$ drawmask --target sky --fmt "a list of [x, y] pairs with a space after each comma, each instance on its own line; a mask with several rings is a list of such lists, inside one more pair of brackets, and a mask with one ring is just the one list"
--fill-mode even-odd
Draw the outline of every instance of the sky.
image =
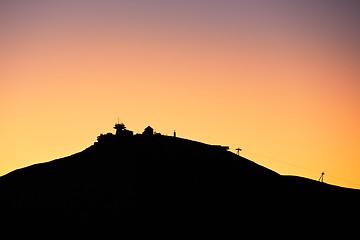
[[228, 145], [235, 154], [237, 148], [242, 148], [240, 155], [283, 175], [294, 175], [318, 180], [324, 171], [324, 182], [340, 186], [360, 189], [360, 2], [348, 0], [236, 0], [183, 0], [179, 1], [159, 0], [89, 1], [0, 0], [0, 176], [17, 169], [67, 156], [81, 151], [92, 145], [100, 133], [115, 132], [114, 125], [117, 121], [123, 122], [129, 130], [140, 133], [149, 125], [162, 135], [172, 135], [175, 129], [178, 137], [214, 144]]

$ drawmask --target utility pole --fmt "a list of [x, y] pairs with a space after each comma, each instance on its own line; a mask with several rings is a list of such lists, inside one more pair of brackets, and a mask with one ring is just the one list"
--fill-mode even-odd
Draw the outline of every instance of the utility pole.
[[237, 155], [239, 155], [239, 153], [241, 150], [242, 149], [239, 148], [235, 149], [237, 151]]

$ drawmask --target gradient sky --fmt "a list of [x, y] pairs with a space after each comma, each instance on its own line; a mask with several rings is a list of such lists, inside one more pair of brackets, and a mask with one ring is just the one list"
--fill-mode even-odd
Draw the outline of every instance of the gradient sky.
[[149, 125], [164, 135], [171, 135], [175, 129], [178, 136], [211, 144], [228, 145], [233, 153], [238, 146], [242, 149], [241, 155], [281, 174], [301, 176], [317, 180], [324, 170], [324, 181], [336, 185], [360, 189], [360, 3], [356, 1], [338, 0], [302, 0], [296, 1], [274, 0], [188, 0], [174, 1], [164, 0], [84, 1], [78, 0], [66, 1], [35, 1], [0, 0], [0, 175], [26, 166], [67, 156], [83, 150], [93, 144], [100, 133], [115, 132], [113, 126], [118, 119], [137, 134]]

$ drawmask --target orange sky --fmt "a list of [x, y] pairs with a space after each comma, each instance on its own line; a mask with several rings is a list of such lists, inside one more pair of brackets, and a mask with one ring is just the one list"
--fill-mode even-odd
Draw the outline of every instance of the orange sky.
[[113, 125], [118, 119], [137, 134], [150, 124], [157, 132], [170, 135], [176, 130], [178, 136], [207, 143], [228, 145], [233, 153], [237, 147], [243, 148], [242, 155], [281, 174], [297, 175], [317, 180], [323, 170], [325, 182], [345, 187], [360, 188], [360, 90], [359, 5], [346, 1], [294, 1], [290, 3], [281, 0], [265, 1], [160, 1], [87, 1], [75, 0], [58, 3], [18, 1], [4, 1], [0, 3], [0, 124], [0, 175], [16, 169], [70, 155], [80, 151], [93, 144], [100, 133], [114, 132]]

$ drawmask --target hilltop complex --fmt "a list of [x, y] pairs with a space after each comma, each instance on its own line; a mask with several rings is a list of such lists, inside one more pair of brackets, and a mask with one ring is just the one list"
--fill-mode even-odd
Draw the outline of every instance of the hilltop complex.
[[[117, 123], [114, 125], [114, 129], [116, 129], [116, 131], [115, 135], [112, 133], [101, 134], [97, 137], [97, 141], [100, 142], [105, 141], [110, 139], [119, 138], [128, 138], [134, 136], [134, 135], [133, 131], [126, 129], [126, 127], [124, 123]], [[147, 126], [144, 130], [142, 134], [144, 136], [160, 135], [162, 135], [158, 133], [154, 133], [154, 129], [150, 126]], [[139, 134], [134, 134], [137, 135], [141, 135]]]

